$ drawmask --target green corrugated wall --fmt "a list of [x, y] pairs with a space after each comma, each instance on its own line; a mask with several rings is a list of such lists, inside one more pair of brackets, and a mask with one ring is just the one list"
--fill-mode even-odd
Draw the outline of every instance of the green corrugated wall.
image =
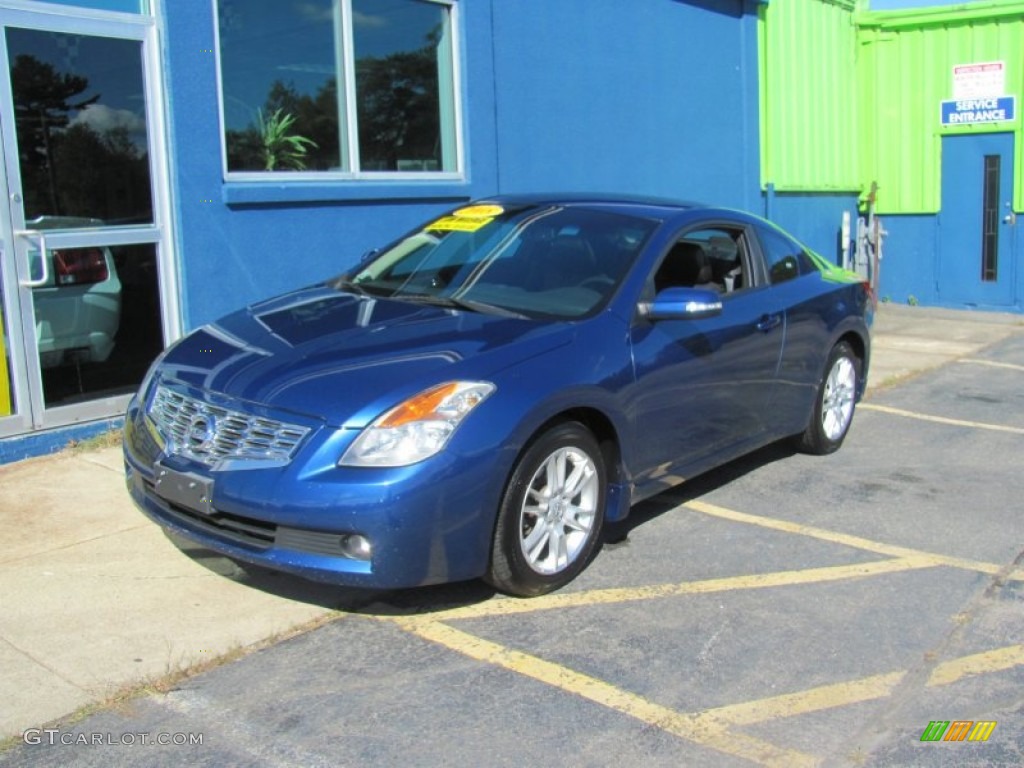
[[[879, 183], [878, 210], [882, 213], [936, 213], [941, 203], [941, 147], [943, 135], [983, 132], [1015, 132], [1014, 210], [1024, 210], [1024, 143], [1021, 130], [1022, 95], [1024, 91], [1024, 3], [1017, 0], [976, 1], [968, 5], [944, 6], [910, 12], [863, 13], [857, 16], [859, 48], [857, 76], [860, 93], [860, 154], [863, 164], [861, 179], [865, 189], [873, 179]], [[942, 127], [940, 120], [940, 101], [953, 98], [953, 66], [988, 61], [1004, 61], [1006, 69], [1006, 95], [1017, 95], [1017, 121], [1010, 123]]]
[[[1024, 212], [1024, 139], [1021, 128], [1024, 103], [1024, 2], [1020, 0], [976, 0], [972, 3], [895, 12], [858, 12], [856, 0], [773, 0], [760, 10], [761, 185], [774, 184], [776, 191], [811, 192], [857, 191], [863, 194], [877, 181], [879, 213], [934, 213], [939, 210], [941, 189], [941, 137], [947, 134], [1014, 130], [1016, 137], [1014, 208]], [[1017, 119], [1010, 123], [943, 128], [940, 123], [940, 101], [952, 98], [952, 68], [956, 65], [987, 61], [1005, 61], [1007, 95], [1017, 95]]]
[[857, 45], [852, 0], [772, 0], [760, 10], [759, 37], [762, 186], [772, 183], [778, 191], [859, 191], [861, 178], [858, 154], [855, 66]]

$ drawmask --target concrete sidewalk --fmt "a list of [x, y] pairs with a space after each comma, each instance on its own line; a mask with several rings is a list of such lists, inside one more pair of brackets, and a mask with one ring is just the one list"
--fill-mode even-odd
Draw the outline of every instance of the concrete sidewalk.
[[[272, 575], [247, 573], [227, 560], [200, 549], [180, 551], [132, 505], [125, 490], [118, 448], [64, 453], [0, 466], [0, 511], [6, 524], [6, 545], [0, 555], [0, 740], [37, 727], [135, 686], [179, 672], [288, 633], [332, 614], [332, 608], [353, 600], [351, 592]], [[966, 356], [1013, 333], [1024, 333], [1024, 316], [940, 310], [882, 305], [876, 320], [869, 391], [897, 382], [910, 375]]]

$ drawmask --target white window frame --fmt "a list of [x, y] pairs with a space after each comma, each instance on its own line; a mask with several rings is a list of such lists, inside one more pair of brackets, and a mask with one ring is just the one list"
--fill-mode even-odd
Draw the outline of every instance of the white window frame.
[[339, 130], [339, 161], [343, 170], [313, 171], [280, 170], [270, 171], [233, 171], [228, 169], [228, 159], [219, 19], [219, 0], [212, 2], [222, 174], [225, 182], [259, 182], [278, 185], [296, 182], [355, 181], [395, 182], [426, 181], [463, 181], [465, 176], [464, 167], [462, 103], [461, 28], [458, 0], [419, 0], [447, 8], [448, 15], [447, 31], [451, 62], [450, 79], [443, 80], [444, 73], [439, 69], [439, 95], [450, 99], [452, 107], [449, 114], [441, 108], [440, 121], [441, 142], [450, 146], [441, 151], [453, 153], [453, 169], [436, 171], [362, 171], [359, 167], [359, 143], [354, 52], [354, 30], [352, 0], [335, 0], [340, 10], [340, 24], [335, 24], [335, 50], [343, 53], [335, 62], [338, 91]]

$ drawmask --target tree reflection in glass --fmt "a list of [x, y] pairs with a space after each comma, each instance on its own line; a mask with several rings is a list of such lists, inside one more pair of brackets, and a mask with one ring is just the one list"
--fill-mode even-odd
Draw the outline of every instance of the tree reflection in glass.
[[97, 220], [109, 225], [147, 223], [153, 220], [145, 113], [137, 111], [143, 95], [140, 42], [90, 37], [55, 32], [8, 28], [7, 33], [12, 62], [11, 75], [25, 218], [30, 221], [39, 217], [74, 217], [83, 220]]

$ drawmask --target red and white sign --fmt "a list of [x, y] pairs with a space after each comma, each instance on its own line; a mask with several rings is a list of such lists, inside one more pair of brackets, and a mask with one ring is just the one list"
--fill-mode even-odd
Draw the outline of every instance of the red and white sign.
[[953, 100], [989, 97], [996, 97], [1005, 95], [1006, 76], [1004, 61], [995, 61], [958, 65], [953, 67]]

